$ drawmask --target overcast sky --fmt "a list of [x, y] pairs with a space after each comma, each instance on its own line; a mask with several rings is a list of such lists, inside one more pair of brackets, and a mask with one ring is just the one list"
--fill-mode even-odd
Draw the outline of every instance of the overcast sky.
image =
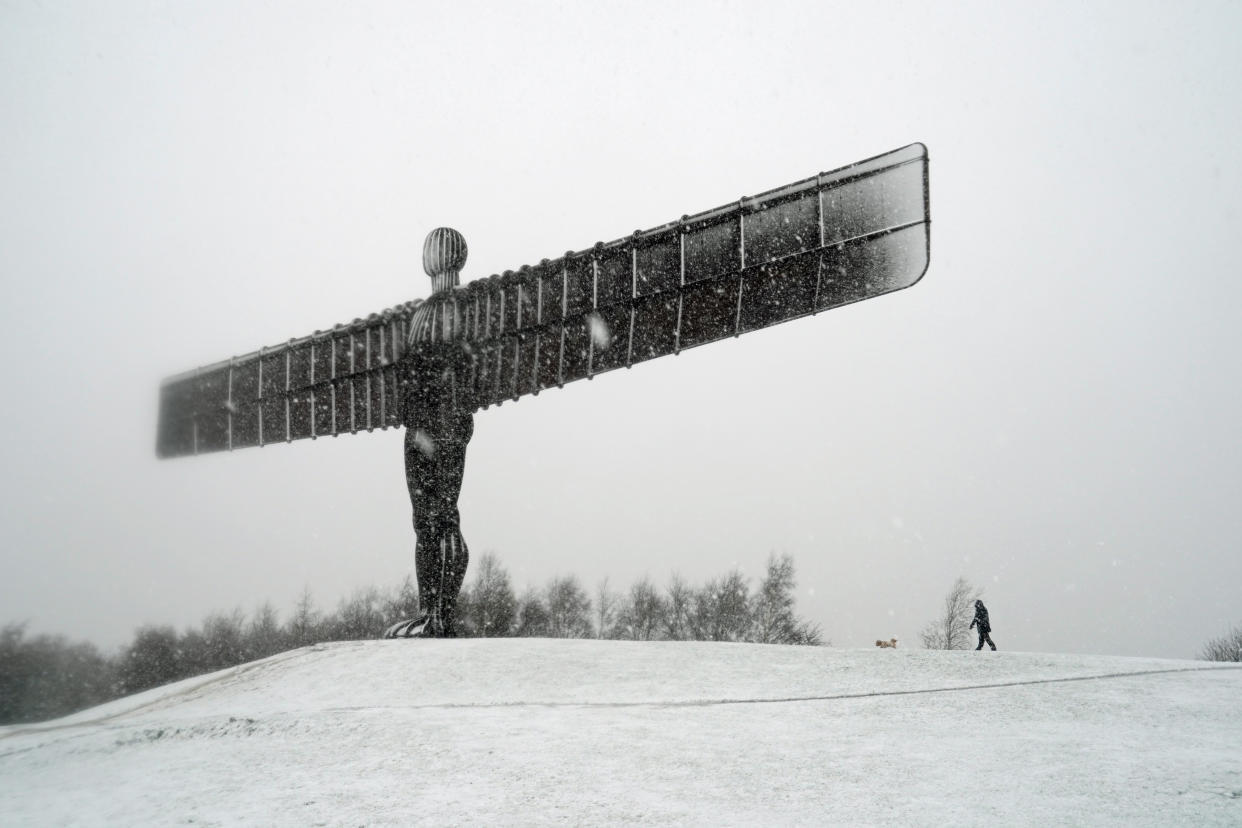
[[479, 414], [460, 504], [471, 553], [496, 552], [520, 588], [563, 573], [624, 587], [645, 573], [662, 585], [675, 570], [694, 583], [736, 567], [757, 579], [770, 552], [792, 554], [799, 572], [799, 607], [839, 647], [895, 636], [911, 646], [956, 576], [984, 586], [998, 646], [1010, 649], [1187, 657], [1242, 618], [1242, 410], [1238, 246], [1242, 119], [1242, 5], [1222, 4], [625, 3], [0, 2], [0, 315], [10, 354], [0, 415], [0, 619], [116, 647], [142, 623], [197, 625], [207, 613], [271, 602], [286, 612], [305, 586], [325, 608], [365, 586], [395, 586], [414, 566], [399, 430], [160, 462], [153, 452], [160, 379], [428, 294], [420, 259], [423, 236], [436, 225], [456, 226], [471, 246], [465, 280], [554, 257], [921, 140], [930, 151], [932, 250], [928, 275], [912, 289], [604, 376]]

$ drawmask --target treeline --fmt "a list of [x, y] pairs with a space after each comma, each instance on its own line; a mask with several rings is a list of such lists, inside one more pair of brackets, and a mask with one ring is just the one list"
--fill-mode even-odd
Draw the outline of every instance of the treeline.
[[1242, 624], [1230, 628], [1226, 634], [1209, 640], [1204, 646], [1200, 654], [1200, 659], [1214, 661], [1242, 662]]
[[93, 644], [70, 642], [62, 636], [41, 635], [33, 638], [26, 637], [24, 624], [10, 624], [0, 629], [0, 724], [37, 721], [54, 718], [107, 701], [119, 695], [116, 680], [117, 659], [105, 657]]
[[[24, 624], [11, 624], [0, 631], [0, 724], [42, 721], [167, 683], [273, 655], [283, 651], [322, 642], [377, 638], [390, 622], [418, 614], [417, 588], [410, 578], [394, 590], [364, 589], [341, 601], [334, 611], [320, 611], [306, 589], [283, 624], [269, 602], [248, 616], [240, 610], [209, 615], [200, 626], [179, 633], [171, 626], [148, 625], [137, 630], [131, 643], [113, 656], [105, 656], [93, 644], [68, 642], [63, 636], [27, 636]], [[753, 590], [738, 569], [694, 587], [675, 574], [662, 588], [645, 576], [621, 592], [611, 588], [607, 578], [588, 591], [574, 575], [553, 578], [542, 587], [515, 593], [508, 573], [493, 554], [483, 554], [472, 564], [473, 576], [459, 597], [458, 635], [474, 637], [512, 636], [654, 640], [704, 640], [819, 645], [824, 643], [819, 628], [795, 615], [795, 568], [790, 556], [770, 556], [764, 574]]]

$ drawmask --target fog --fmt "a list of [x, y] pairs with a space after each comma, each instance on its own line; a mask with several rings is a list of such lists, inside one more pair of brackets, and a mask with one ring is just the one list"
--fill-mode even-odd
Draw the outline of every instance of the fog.
[[755, 578], [771, 552], [792, 554], [799, 570], [799, 608], [838, 647], [896, 637], [909, 647], [959, 574], [983, 588], [1001, 649], [1187, 657], [1242, 618], [1240, 389], [1236, 239], [1242, 183], [1242, 62], [1235, 43], [1242, 12], [1236, 4], [955, 5], [779, 3], [516, 4], [11, 2], [0, 5], [0, 312], [9, 349], [0, 504], [0, 619], [116, 647], [141, 623], [195, 625], [209, 612], [271, 602], [286, 611], [305, 587], [326, 607], [364, 586], [396, 584], [413, 570], [413, 540], [398, 430], [159, 462], [154, 455], [160, 379], [428, 294], [419, 256], [426, 231], [457, 227], [471, 246], [465, 281], [589, 246], [921, 140], [930, 149], [931, 268], [915, 287], [479, 413], [460, 505], [471, 551], [496, 551], [519, 587], [571, 572], [586, 584], [710, 577], [734, 567]]

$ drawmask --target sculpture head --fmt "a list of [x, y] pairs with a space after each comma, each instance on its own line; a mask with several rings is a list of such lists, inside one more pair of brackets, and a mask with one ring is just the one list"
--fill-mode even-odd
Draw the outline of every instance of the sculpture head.
[[432, 289], [433, 293], [455, 287], [459, 282], [460, 272], [466, 262], [468, 250], [463, 236], [453, 228], [442, 227], [432, 230], [426, 237], [423, 250], [423, 267], [432, 280]]

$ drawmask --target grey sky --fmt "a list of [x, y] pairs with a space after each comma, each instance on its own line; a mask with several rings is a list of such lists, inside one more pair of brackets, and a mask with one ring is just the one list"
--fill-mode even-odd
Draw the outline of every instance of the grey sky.
[[419, 256], [424, 233], [440, 224], [458, 227], [471, 245], [466, 280], [590, 245], [920, 140], [931, 150], [932, 263], [915, 288], [486, 411], [477, 418], [461, 505], [472, 552], [496, 551], [520, 585], [567, 573], [624, 586], [646, 573], [662, 584], [673, 570], [695, 582], [736, 565], [754, 577], [771, 551], [792, 553], [800, 571], [800, 607], [840, 647], [896, 636], [911, 645], [958, 574], [986, 587], [997, 644], [1012, 649], [1187, 656], [1242, 617], [1239, 284], [1235, 250], [1242, 182], [1238, 4], [821, 4], [289, 3], [0, 3], [0, 267], [10, 359], [0, 502], [0, 618], [115, 646], [143, 622], [197, 624], [207, 612], [271, 601], [286, 610], [305, 585], [327, 607], [360, 586], [394, 584], [412, 570], [413, 544], [397, 431], [160, 463], [153, 455], [159, 379], [427, 294]]

